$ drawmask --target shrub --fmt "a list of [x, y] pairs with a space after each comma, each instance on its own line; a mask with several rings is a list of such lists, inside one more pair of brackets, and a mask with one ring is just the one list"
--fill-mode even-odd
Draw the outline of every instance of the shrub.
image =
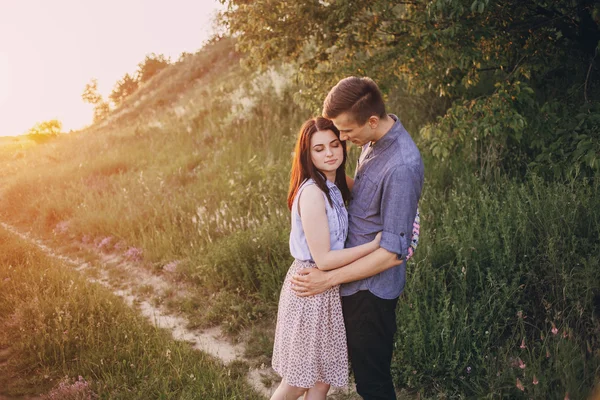
[[[451, 398], [462, 394], [480, 398], [492, 393], [513, 398], [532, 396], [536, 398], [563, 398], [567, 390], [573, 398], [583, 398], [593, 384], [600, 366], [600, 358], [597, 352], [600, 336], [595, 304], [600, 293], [600, 279], [597, 272], [600, 261], [600, 211], [599, 180], [548, 184], [532, 175], [523, 183], [504, 179], [488, 188], [466, 178], [447, 194], [433, 188], [426, 189], [422, 206], [422, 236], [416, 264], [409, 265], [409, 281], [398, 311], [399, 330], [394, 365], [398, 385], [418, 388], [424, 392], [441, 391]], [[516, 387], [516, 379], [520, 380], [525, 392]], [[520, 369], [518, 359], [527, 366]]]

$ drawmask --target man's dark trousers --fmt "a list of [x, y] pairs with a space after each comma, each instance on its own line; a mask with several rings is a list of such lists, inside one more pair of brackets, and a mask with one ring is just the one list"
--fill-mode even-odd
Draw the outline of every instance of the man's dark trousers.
[[379, 298], [366, 289], [349, 296], [342, 296], [342, 305], [347, 337], [349, 357], [357, 386], [357, 393], [366, 400], [395, 400], [396, 398], [390, 371], [393, 347], [393, 338], [396, 331], [396, 323], [395, 310], [399, 298], [389, 300]]

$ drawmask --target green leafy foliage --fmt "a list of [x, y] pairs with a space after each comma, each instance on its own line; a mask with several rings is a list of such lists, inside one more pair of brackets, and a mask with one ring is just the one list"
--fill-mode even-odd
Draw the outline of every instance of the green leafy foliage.
[[137, 77], [137, 81], [140, 83], [144, 83], [148, 81], [166, 67], [170, 65], [170, 59], [161, 54], [158, 55], [153, 53], [147, 55], [143, 61], [138, 64]]
[[95, 105], [102, 101], [102, 97], [99, 93], [97, 88], [98, 82], [96, 78], [92, 78], [86, 85], [82, 94], [82, 100], [87, 103]]
[[[597, 312], [600, 284], [597, 271], [600, 261], [600, 221], [596, 210], [600, 209], [598, 180], [583, 184], [548, 184], [533, 175], [522, 184], [504, 178], [487, 189], [474, 179], [461, 179], [450, 192], [428, 186], [422, 205], [423, 247], [418, 248], [416, 264], [409, 265], [409, 281], [398, 311], [398, 333], [394, 366], [399, 387], [413, 387], [424, 394], [442, 393], [447, 398], [484, 398], [491, 394], [513, 398], [562, 399], [568, 391], [572, 398], [585, 398], [600, 367], [597, 351], [599, 343]], [[525, 387], [524, 394], [516, 386], [517, 377]], [[534, 376], [540, 384], [533, 384]]]
[[109, 97], [114, 104], [118, 107], [125, 99], [136, 91], [138, 87], [138, 81], [131, 76], [127, 72], [115, 85], [115, 86]]
[[531, 118], [532, 122], [529, 147], [531, 151], [529, 156], [532, 160], [529, 166], [538, 172], [547, 176], [552, 179], [560, 179], [566, 177], [586, 177], [597, 176], [600, 171], [600, 103], [586, 103], [576, 109], [555, 101], [544, 104], [539, 110], [537, 118]]
[[86, 85], [82, 94], [82, 100], [87, 103], [94, 105], [93, 118], [93, 122], [97, 123], [101, 121], [109, 115], [110, 111], [110, 106], [107, 102], [103, 100], [102, 96], [99, 92], [97, 87], [98, 83], [96, 78], [92, 78]]
[[62, 122], [56, 119], [45, 121], [35, 124], [28, 132], [29, 135], [46, 135], [55, 136], [61, 133], [62, 129]]
[[[483, 176], [493, 175], [503, 169], [523, 175], [531, 166], [543, 175], [560, 176], [566, 165], [555, 160], [569, 160], [575, 164], [572, 171], [593, 170], [597, 167], [593, 110], [600, 100], [600, 84], [597, 52], [600, 45], [600, 6], [590, 0], [558, 1], [539, 0], [492, 2], [485, 0], [448, 0], [396, 2], [379, 0], [357, 2], [339, 1], [304, 1], [290, 2], [221, 0], [230, 7], [223, 14], [225, 25], [239, 38], [238, 47], [246, 53], [249, 66], [265, 67], [274, 59], [296, 63], [298, 79], [304, 87], [295, 97], [317, 111], [328, 89], [342, 77], [350, 75], [366, 75], [372, 77], [389, 97], [414, 97], [429, 104], [420, 110], [423, 117], [419, 124], [432, 123], [423, 132], [430, 142], [425, 143], [441, 161], [460, 146], [462, 151]], [[565, 114], [569, 121], [574, 113], [582, 114], [583, 123], [559, 120]], [[560, 128], [539, 119], [542, 114], [549, 121], [558, 120]], [[558, 114], [548, 115], [557, 108], [552, 103], [564, 105]], [[567, 132], [584, 131], [574, 140]], [[577, 111], [586, 103], [587, 114]]]
[[[252, 65], [266, 65], [273, 59], [284, 59], [298, 63], [300, 77], [324, 94], [330, 86], [319, 87], [318, 83], [333, 83], [347, 74], [369, 75], [385, 90], [396, 87], [400, 81], [419, 92], [430, 91], [445, 96], [459, 96], [491, 73], [500, 77], [518, 70], [542, 80], [559, 71], [569, 72], [586, 70], [600, 38], [598, 27], [597, 7], [589, 0], [551, 2], [543, 0], [492, 2], [485, 0], [449, 0], [396, 2], [383, 0], [373, 0], [357, 2], [339, 1], [297, 1], [293, 2], [220, 0], [230, 7], [224, 13], [224, 22], [232, 33], [239, 34], [239, 47], [246, 52]], [[562, 64], [568, 59], [569, 65]]]
[[57, 137], [62, 131], [62, 124], [59, 120], [53, 119], [54, 120], [45, 121], [35, 124], [26, 134], [28, 138], [32, 140], [36, 143], [44, 143]]
[[493, 94], [459, 104], [455, 103], [447, 112], [445, 116], [439, 117], [437, 123], [425, 126], [421, 131], [422, 138], [429, 144], [432, 155], [442, 161], [457, 153], [474, 168], [486, 175], [493, 173], [507, 157], [508, 143], [521, 143], [528, 120], [519, 111], [519, 105], [530, 105], [533, 101], [533, 89], [518, 81], [513, 83], [496, 84], [496, 90]]

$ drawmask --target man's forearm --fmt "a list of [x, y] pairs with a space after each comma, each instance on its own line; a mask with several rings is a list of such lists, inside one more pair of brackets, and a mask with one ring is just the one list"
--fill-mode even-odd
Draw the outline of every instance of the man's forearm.
[[379, 248], [378, 250], [346, 266], [328, 272], [329, 276], [328, 277], [332, 287], [333, 286], [359, 280], [375, 275], [390, 268], [401, 264], [404, 261], [397, 259], [397, 254], [389, 252], [389, 251], [383, 248]]

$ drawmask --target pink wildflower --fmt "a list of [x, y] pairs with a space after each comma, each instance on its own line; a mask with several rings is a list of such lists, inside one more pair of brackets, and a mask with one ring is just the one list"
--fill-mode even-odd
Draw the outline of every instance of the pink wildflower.
[[408, 249], [408, 253], [406, 259], [407, 260], [409, 260], [414, 255], [414, 251], [412, 247], [409, 247]]
[[98, 249], [103, 250], [108, 249], [111, 243], [113, 238], [111, 237], [106, 237], [102, 239], [98, 245], [97, 244]]
[[523, 385], [520, 380], [520, 379], [517, 378], [516, 382], [516, 386], [519, 390], [524, 391], [525, 389]]
[[62, 221], [55, 225], [54, 232], [56, 234], [64, 234], [68, 232], [69, 226], [69, 221]]
[[170, 262], [164, 266], [163, 265], [163, 270], [167, 271], [172, 273], [176, 271], [177, 266], [179, 263], [179, 261], [173, 261], [171, 262]]
[[526, 347], [525, 343], [525, 339], [523, 337], [520, 347], [521, 349], [525, 349]]
[[76, 381], [72, 380], [67, 377], [63, 378], [56, 387], [51, 390], [45, 397], [47, 399], [54, 400], [54, 399], [58, 400], [73, 399], [90, 400], [93, 398], [97, 398], [96, 394], [92, 392], [89, 383], [82, 377], [80, 375]]
[[556, 335], [558, 332], [558, 330], [553, 321], [552, 324], [552, 329], [551, 331], [553, 335]]
[[570, 400], [569, 393], [570, 392], [566, 392], [564, 399], [565, 400]]
[[537, 385], [539, 382], [536, 376], [534, 374], [533, 379], [533, 385]]
[[519, 367], [520, 369], [524, 369], [526, 368], [526, 364], [519, 358], [518, 359]]
[[135, 261], [140, 261], [142, 258], [142, 254], [143, 256], [142, 250], [135, 247], [131, 247], [125, 252], [125, 256], [129, 259]]

